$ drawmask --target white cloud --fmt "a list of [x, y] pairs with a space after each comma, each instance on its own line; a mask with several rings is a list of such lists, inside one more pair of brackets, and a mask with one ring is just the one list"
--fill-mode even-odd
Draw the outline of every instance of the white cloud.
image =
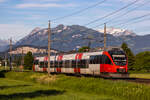
[[28, 3], [26, 4], [20, 4], [16, 5], [16, 8], [38, 8], [36, 7], [41, 8], [54, 7], [72, 7], [76, 5], [72, 4], [62, 4], [50, 3], [44, 4], [32, 3]]

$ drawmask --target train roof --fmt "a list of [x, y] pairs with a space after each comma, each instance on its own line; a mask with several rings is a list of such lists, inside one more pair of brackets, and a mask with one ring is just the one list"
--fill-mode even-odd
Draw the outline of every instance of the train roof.
[[[80, 59], [80, 56], [82, 56], [81, 59], [89, 59], [90, 56], [95, 55], [102, 55], [104, 51], [102, 50], [100, 50], [96, 52], [87, 52], [79, 53], [81, 52], [69, 54], [60, 54], [52, 56], [50, 56], [50, 60], [53, 61], [60, 59], [63, 60], [73, 60], [78, 59], [78, 55]], [[123, 50], [119, 47], [110, 47], [112, 48], [107, 48], [106, 52], [107, 51], [114, 50]], [[46, 60], [48, 59], [46, 57], [48, 56], [43, 56], [42, 57], [38, 57], [34, 58], [37, 59], [41, 61]]]
[[[103, 51], [98, 51], [100, 52], [88, 52], [80, 53], [66, 54], [61, 54], [53, 56], [50, 56], [50, 59], [51, 61], [59, 59], [61, 57], [63, 58], [60, 60], [75, 60], [78, 55], [79, 57], [82, 56], [82, 59], [89, 59], [90, 56], [95, 55], [102, 55]], [[46, 59], [45, 57], [47, 56], [43, 56], [41, 57], [36, 57], [35, 59], [42, 61]]]

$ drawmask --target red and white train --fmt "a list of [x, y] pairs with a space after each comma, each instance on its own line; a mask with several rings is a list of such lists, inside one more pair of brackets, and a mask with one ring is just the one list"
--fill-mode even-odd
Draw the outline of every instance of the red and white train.
[[[75, 74], [89, 75], [98, 76], [117, 77], [128, 77], [128, 67], [127, 69], [128, 63], [127, 57], [126, 55], [121, 48], [111, 48], [106, 51], [92, 52], [79, 53], [71, 54], [66, 54], [64, 55], [62, 54], [54, 56], [50, 56], [50, 72], [53, 73], [58, 73]], [[34, 61], [33, 70], [34, 71], [39, 71], [41, 72], [48, 71], [48, 57], [44, 56], [46, 57], [36, 57]]]

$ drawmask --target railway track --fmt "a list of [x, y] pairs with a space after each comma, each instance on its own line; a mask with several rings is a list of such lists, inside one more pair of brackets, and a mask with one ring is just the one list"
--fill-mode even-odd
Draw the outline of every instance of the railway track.
[[110, 80], [116, 81], [123, 80], [125, 81], [138, 83], [150, 84], [150, 79], [138, 78], [113, 78], [111, 79], [107, 79]]
[[[83, 77], [81, 76], [88, 77], [101, 78], [108, 80], [117, 81], [123, 80], [124, 81], [132, 82], [137, 83], [150, 84], [150, 79], [138, 78], [113, 78], [103, 77], [97, 76], [87, 75], [89, 76], [85, 75], [70, 75], [72, 76]], [[68, 76], [70, 76], [69, 74]]]

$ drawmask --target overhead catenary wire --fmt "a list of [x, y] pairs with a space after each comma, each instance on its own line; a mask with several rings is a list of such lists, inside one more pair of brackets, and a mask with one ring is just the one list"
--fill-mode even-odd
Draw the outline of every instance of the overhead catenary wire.
[[125, 25], [130, 25], [138, 23], [145, 21], [150, 20], [150, 18], [147, 18], [133, 22], [124, 24]]
[[108, 0], [105, 0], [101, 1], [92, 5], [85, 8], [77, 11], [64, 16], [56, 18], [51, 20], [52, 21], [63, 20], [61, 19], [67, 18], [80, 13], [87, 10], [91, 8], [93, 8], [107, 1]]
[[123, 25], [131, 22], [134, 21], [138, 20], [145, 17], [150, 16], [150, 13], [137, 17], [133, 18], [123, 22], [122, 23], [114, 24], [114, 26]]
[[[135, 8], [133, 8], [133, 9], [129, 10], [124, 13], [116, 17], [114, 17], [113, 19], [110, 19], [111, 20], [105, 21], [105, 23], [111, 23], [111, 22], [120, 22], [120, 20], [118, 20], [119, 19], [122, 18], [124, 16], [137, 9], [144, 6], [145, 5], [150, 3], [150, 1], [145, 2], [146, 3], [140, 4], [140, 5], [135, 7]], [[99, 25], [97, 25], [91, 28], [95, 28], [103, 25], [103, 23], [100, 24]], [[117, 20], [116, 19], [117, 19]]]
[[[75, 15], [83, 12], [87, 10], [95, 7], [101, 4], [102, 4], [108, 0], [104, 0], [99, 2], [98, 2], [92, 5], [85, 8], [79, 10], [75, 12], [71, 13], [67, 15], [62, 16], [54, 19], [51, 19], [51, 22], [55, 22], [55, 21], [64, 19]], [[39, 25], [41, 26], [46, 26], [44, 23], [42, 24]], [[33, 24], [32, 22], [30, 25]]]
[[131, 4], [128, 4], [125, 6], [117, 10], [106, 15], [92, 21], [86, 24], [83, 25], [86, 26], [96, 22], [105, 18], [113, 15], [119, 12], [132, 5], [141, 0], [134, 0], [136, 1], [129, 3]]

